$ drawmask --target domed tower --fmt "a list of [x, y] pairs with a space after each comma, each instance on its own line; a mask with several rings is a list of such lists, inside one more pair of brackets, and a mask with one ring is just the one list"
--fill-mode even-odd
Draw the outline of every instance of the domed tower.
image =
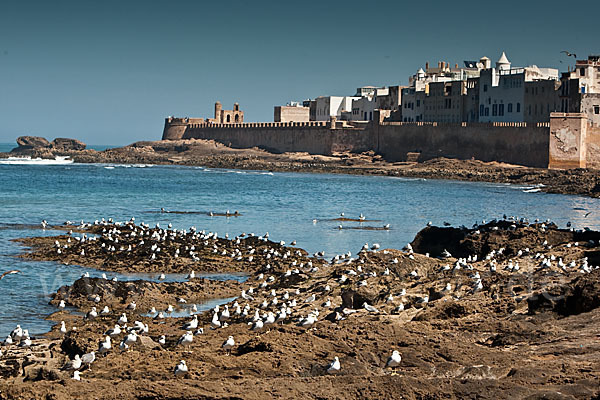
[[503, 52], [500, 58], [496, 63], [496, 69], [499, 70], [510, 70], [511, 66], [511, 64], [510, 62], [507, 58], [505, 54], [505, 52]]
[[218, 100], [215, 104], [214, 113], [214, 118], [217, 124], [218, 123], [222, 123], [222, 106], [220, 102]]

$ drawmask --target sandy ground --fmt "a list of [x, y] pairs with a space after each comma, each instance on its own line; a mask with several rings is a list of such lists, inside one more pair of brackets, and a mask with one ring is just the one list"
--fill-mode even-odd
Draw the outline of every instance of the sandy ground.
[[[82, 233], [29, 239], [23, 257], [82, 264], [111, 271], [201, 272], [221, 268], [249, 273], [248, 282], [217, 282], [194, 278], [174, 283], [137, 281], [125, 283], [108, 279], [84, 277], [57, 291], [51, 303], [57, 305], [62, 300], [82, 313], [58, 311], [49, 318], [66, 323], [67, 333], [61, 333], [57, 326], [43, 338], [35, 338], [30, 347], [3, 346], [0, 361], [0, 399], [14, 398], [215, 399], [309, 398], [314, 399], [385, 398], [429, 399], [504, 398], [597, 399], [600, 394], [600, 269], [600, 232], [575, 232], [548, 224], [530, 224], [509, 220], [492, 222], [470, 229], [426, 227], [405, 250], [369, 248], [330, 261], [258, 237], [216, 239], [208, 234], [144, 228], [131, 224], [86, 226], [77, 230], [101, 233], [99, 240], [77, 241]], [[219, 308], [220, 327], [215, 327], [212, 310], [198, 315], [200, 329], [189, 346], [176, 344], [191, 316], [179, 318], [156, 318], [145, 316], [151, 306], [162, 312], [169, 304], [181, 309], [209, 297], [238, 297], [228, 303], [229, 319], [222, 316], [224, 305]], [[125, 334], [113, 336], [112, 348], [90, 365], [81, 368], [81, 381], [72, 380], [73, 371], [60, 370], [69, 359], [95, 350], [124, 312], [128, 318], [124, 331], [136, 321], [148, 327], [126, 351], [118, 348]], [[255, 330], [254, 315], [266, 321], [269, 312], [280, 315], [282, 307], [288, 311], [284, 319]], [[385, 366], [393, 350], [398, 350], [403, 358], [397, 368]], [[190, 371], [184, 376], [176, 377], [172, 369], [184, 359]], [[82, 314], [108, 306], [110, 314], [85, 319]], [[329, 374], [326, 369], [336, 355], [340, 361], [341, 370]], [[228, 352], [220, 346], [231, 335], [236, 343]], [[134, 301], [136, 310], [126, 309]]]

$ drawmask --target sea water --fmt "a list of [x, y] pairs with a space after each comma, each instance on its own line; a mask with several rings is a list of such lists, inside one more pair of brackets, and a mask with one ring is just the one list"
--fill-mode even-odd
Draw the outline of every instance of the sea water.
[[[43, 319], [56, 308], [48, 305], [50, 297], [61, 285], [70, 284], [87, 271], [93, 276], [100, 276], [101, 272], [78, 266], [65, 266], [59, 263], [24, 260], [14, 257], [25, 249], [11, 239], [28, 236], [55, 235], [61, 232], [41, 229], [40, 222], [45, 219], [53, 226], [68, 221], [93, 221], [103, 217], [126, 221], [135, 215], [136, 221], [183, 229], [191, 226], [231, 237], [243, 232], [263, 235], [268, 231], [270, 240], [290, 242], [296, 240], [298, 246], [310, 252], [324, 251], [328, 259], [341, 252], [358, 252], [364, 243], [379, 243], [382, 248], [403, 248], [430, 220], [434, 224], [470, 225], [483, 219], [501, 218], [503, 214], [530, 218], [550, 219], [563, 227], [570, 220], [575, 228], [600, 228], [600, 199], [535, 192], [532, 186], [350, 175], [283, 173], [213, 169], [199, 167], [102, 164], [73, 164], [64, 166], [19, 165], [0, 165], [0, 272], [17, 268], [23, 273], [9, 276], [0, 282], [0, 340], [18, 323], [35, 334], [47, 331], [52, 323]], [[341, 222], [333, 220], [343, 213], [348, 218], [366, 217], [366, 222]], [[236, 217], [208, 216], [208, 212], [223, 213], [237, 211], [242, 215]], [[349, 228], [366, 227], [380, 228], [390, 223], [390, 230], [366, 230]], [[161, 213], [160, 208], [187, 213]], [[133, 279], [137, 276], [118, 276], [123, 279]]]

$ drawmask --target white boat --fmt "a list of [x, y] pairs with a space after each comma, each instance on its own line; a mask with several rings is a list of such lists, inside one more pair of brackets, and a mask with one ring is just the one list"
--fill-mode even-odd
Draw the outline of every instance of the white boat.
[[56, 156], [55, 159], [49, 159], [35, 158], [33, 159], [29, 156], [25, 156], [21, 157], [9, 157], [5, 159], [0, 159], [0, 164], [9, 165], [62, 165], [71, 164], [75, 161], [66, 156]]

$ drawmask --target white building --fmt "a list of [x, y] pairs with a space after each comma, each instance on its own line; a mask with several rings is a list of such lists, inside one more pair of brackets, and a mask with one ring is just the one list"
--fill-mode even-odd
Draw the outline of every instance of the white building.
[[341, 119], [342, 113], [352, 111], [352, 100], [359, 100], [359, 97], [345, 96], [321, 96], [314, 99], [315, 105], [314, 121], [329, 121], [332, 115]]
[[[494, 68], [488, 68], [480, 71], [479, 86], [479, 122], [505, 122], [544, 121], [549, 119], [549, 111], [555, 111], [556, 106], [554, 98], [557, 94], [546, 88], [553, 85], [543, 85], [543, 89], [533, 82], [549, 81], [558, 82], [558, 69], [540, 68], [533, 66], [522, 68], [513, 68], [504, 51]], [[544, 99], [543, 104], [531, 103], [531, 97], [525, 94], [534, 89], [536, 96], [541, 95], [540, 90], [544, 91]]]

